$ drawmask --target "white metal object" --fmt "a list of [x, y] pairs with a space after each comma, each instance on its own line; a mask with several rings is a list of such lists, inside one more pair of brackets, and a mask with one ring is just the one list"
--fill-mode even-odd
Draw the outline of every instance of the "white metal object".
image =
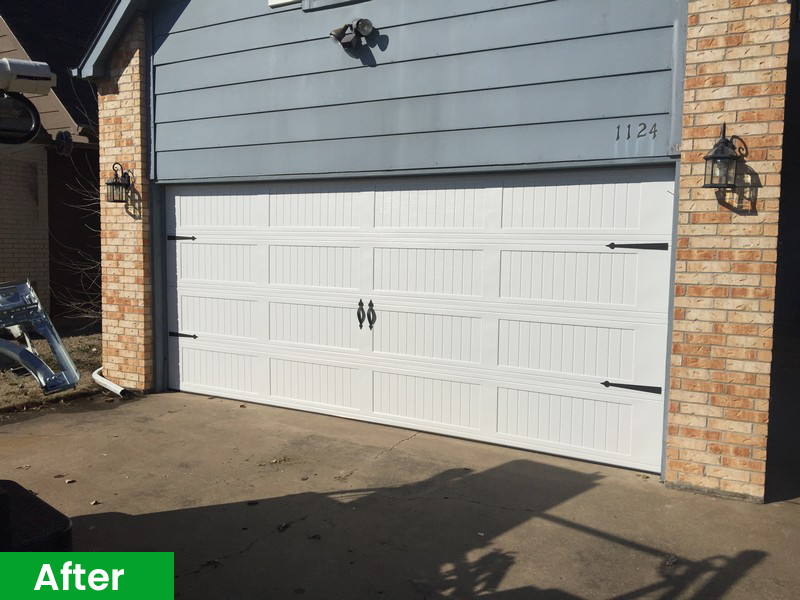
[[127, 398], [131, 396], [130, 391], [112, 382], [101, 375], [104, 367], [100, 367], [92, 373], [92, 378], [97, 384], [122, 398]]
[[[0, 283], [0, 328], [8, 331], [15, 340], [0, 339], [0, 358], [10, 359], [26, 370], [34, 377], [44, 393], [48, 394], [74, 388], [79, 381], [80, 375], [62, 341], [29, 281]], [[38, 354], [30, 343], [29, 332], [38, 334], [45, 339], [60, 370], [54, 371]]]
[[30, 94], [47, 94], [56, 84], [57, 76], [51, 72], [49, 65], [45, 63], [18, 59], [0, 58], [0, 91]]
[[[651, 169], [361, 182], [183, 186], [169, 188], [170, 387], [443, 433], [653, 471], [660, 470], [662, 440], [665, 372], [671, 255], [673, 170]], [[358, 328], [358, 300], [374, 302], [376, 326]]]

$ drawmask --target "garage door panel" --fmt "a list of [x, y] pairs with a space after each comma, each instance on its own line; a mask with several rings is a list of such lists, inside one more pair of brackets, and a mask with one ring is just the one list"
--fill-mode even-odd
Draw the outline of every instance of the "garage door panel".
[[262, 263], [259, 259], [259, 246], [255, 243], [216, 242], [194, 241], [192, 242], [179, 242], [176, 246], [177, 275], [178, 281], [200, 281], [217, 283], [256, 284], [263, 280], [260, 272]]
[[311, 288], [355, 289], [359, 288], [359, 248], [350, 246], [294, 245], [269, 245], [269, 285]]
[[170, 329], [174, 331], [195, 334], [201, 336], [207, 335], [253, 341], [263, 339], [266, 329], [259, 301], [255, 299], [220, 297], [195, 292], [179, 294], [179, 309], [177, 322]]
[[478, 182], [452, 185], [433, 183], [428, 187], [407, 188], [401, 184], [378, 190], [375, 195], [374, 206], [374, 229], [379, 230], [483, 230], [487, 224], [487, 210], [491, 210], [493, 199], [499, 195], [497, 189], [479, 187]]
[[633, 376], [634, 331], [626, 328], [590, 326], [539, 321], [501, 319], [499, 323], [499, 366], [518, 368], [531, 371], [545, 371], [565, 375], [578, 375], [605, 378], [632, 380]]
[[357, 351], [360, 347], [358, 330], [354, 325], [356, 313], [354, 307], [314, 302], [270, 301], [269, 306], [269, 341], [323, 348]]
[[611, 250], [604, 247], [591, 246], [581, 249], [573, 245], [570, 249], [558, 247], [528, 249], [507, 249], [500, 252], [500, 298], [535, 304], [580, 305], [602, 308], [624, 309], [650, 312], [667, 310], [665, 294], [669, 284], [661, 275], [669, 265], [669, 252], [644, 250], [640, 251]]
[[380, 247], [374, 249], [374, 290], [420, 295], [483, 296], [484, 255], [483, 251], [467, 248], [397, 247]]
[[274, 399], [283, 399], [353, 411], [360, 410], [361, 398], [360, 373], [359, 369], [307, 360], [295, 360], [287, 358], [270, 357], [269, 362], [270, 383], [269, 394]]
[[373, 337], [373, 351], [382, 354], [423, 359], [432, 359], [481, 364], [482, 354], [483, 320], [478, 317], [463, 315], [447, 314], [442, 311], [421, 312], [405, 310], [394, 310], [381, 307], [380, 314], [380, 322], [376, 324]]
[[587, 231], [639, 229], [641, 209], [640, 187], [636, 185], [612, 183], [608, 184], [526, 187], [512, 187], [503, 190], [502, 229], [554, 230], [565, 231], [571, 230]]
[[616, 306], [625, 305], [631, 306], [636, 304], [636, 279], [639, 257], [633, 254], [610, 254], [599, 251], [517, 250], [503, 250], [501, 256], [500, 298], [542, 300]]
[[598, 451], [630, 455], [631, 451], [633, 419], [633, 407], [628, 403], [508, 388], [498, 388], [498, 408], [497, 433], [522, 437], [532, 440], [579, 447]]
[[264, 372], [262, 367], [263, 361], [258, 353], [251, 353], [207, 347], [182, 340], [177, 342], [180, 358], [180, 377], [183, 390], [191, 388], [215, 392], [225, 396], [241, 394], [256, 397], [263, 393], [265, 388], [259, 374]]
[[663, 381], [664, 371], [663, 350], [660, 346], [666, 327], [657, 325], [630, 323], [626, 325], [618, 324], [589, 324], [584, 321], [563, 319], [517, 319], [499, 318], [498, 366], [533, 373], [548, 373], [557, 376], [572, 376], [582, 379], [588, 378], [657, 386]]
[[172, 192], [172, 208], [167, 215], [167, 225], [172, 231], [185, 230], [232, 231], [245, 232], [258, 230], [268, 225], [267, 203], [269, 195], [250, 186], [233, 187], [225, 186], [210, 186], [198, 193], [197, 188], [190, 188]]
[[660, 462], [661, 448], [661, 435], [653, 431], [652, 423], [663, 419], [663, 402], [636, 398], [620, 394], [602, 395], [584, 391], [571, 393], [541, 386], [498, 386], [497, 391], [497, 434], [542, 449], [570, 455], [592, 454], [614, 464], [626, 464], [640, 467], [647, 464], [656, 465]]
[[275, 188], [274, 193], [269, 196], [269, 227], [276, 229], [312, 229], [335, 230], [360, 228], [362, 221], [361, 213], [366, 203], [372, 200], [373, 192], [366, 193], [353, 190], [343, 185], [330, 184], [325, 186], [308, 186], [304, 190], [285, 186]]
[[373, 375], [373, 395], [374, 411], [379, 414], [397, 417], [437, 425], [448, 425], [463, 429], [479, 430], [481, 426], [481, 385], [452, 379], [437, 378], [376, 370]]
[[363, 192], [350, 185], [332, 182], [327, 184], [307, 184], [302, 187], [276, 184], [267, 187], [250, 185], [209, 185], [202, 188], [181, 186], [170, 193], [172, 204], [167, 219], [167, 225], [171, 230], [238, 231], [258, 231], [271, 228], [282, 229], [351, 229], [361, 227], [363, 207], [373, 199], [374, 191]]
[[[672, 203], [668, 200], [673, 188], [671, 183], [612, 182], [565, 185], [561, 182], [555, 182], [551, 185], [524, 186], [512, 184], [502, 189], [502, 212], [501, 229], [505, 232], [524, 230], [532, 232], [587, 233], [608, 233], [646, 234], [664, 231], [659, 220], [672, 221]], [[664, 203], [656, 203], [648, 200], [655, 194], [666, 196]]]

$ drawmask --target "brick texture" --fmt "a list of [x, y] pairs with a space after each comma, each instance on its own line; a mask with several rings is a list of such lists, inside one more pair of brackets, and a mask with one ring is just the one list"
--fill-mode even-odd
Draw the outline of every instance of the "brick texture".
[[47, 162], [46, 149], [34, 146], [10, 156], [4, 156], [0, 162], [0, 282], [30, 279], [44, 306], [49, 309], [49, 240], [48, 217]]
[[[701, 0], [690, 2], [679, 206], [679, 215], [666, 480], [668, 485], [763, 500], [766, 465], [766, 449], [773, 322], [784, 104], [791, 5], [784, 0]], [[703, 189], [704, 156], [713, 146], [722, 123], [728, 123], [728, 134], [743, 137], [749, 148], [743, 191], [719, 196], [713, 190]]]
[[153, 355], [152, 346], [152, 301], [149, 188], [146, 176], [147, 128], [146, 79], [147, 73], [145, 21], [143, 15], [137, 15], [132, 21], [126, 34], [115, 49], [111, 59], [109, 77], [98, 82], [100, 171], [103, 182], [113, 176], [112, 165], [117, 162], [134, 173], [135, 181], [127, 204], [106, 202], [106, 186], [101, 184], [101, 246], [103, 301], [103, 355], [104, 375], [119, 385], [135, 390], [144, 391], [152, 388]]

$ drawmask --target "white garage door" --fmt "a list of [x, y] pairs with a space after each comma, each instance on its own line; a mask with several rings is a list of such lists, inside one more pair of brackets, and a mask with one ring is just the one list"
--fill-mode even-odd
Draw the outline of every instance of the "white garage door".
[[168, 191], [171, 387], [470, 438], [654, 471], [660, 470], [664, 403], [673, 208], [673, 170], [660, 168], [499, 176], [273, 184], [175, 186]]

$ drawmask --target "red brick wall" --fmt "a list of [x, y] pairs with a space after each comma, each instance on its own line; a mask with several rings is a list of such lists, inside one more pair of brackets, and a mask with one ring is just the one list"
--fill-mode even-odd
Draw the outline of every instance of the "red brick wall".
[[[700, 0], [690, 2], [680, 187], [674, 323], [666, 478], [667, 484], [763, 500], [764, 493], [777, 238], [785, 87], [791, 5], [785, 0]], [[728, 123], [728, 133], [743, 137], [750, 149], [747, 164], [762, 183], [753, 206], [751, 189], [741, 199], [729, 192], [719, 203], [714, 190], [703, 189], [704, 156], [719, 136], [719, 124]]]
[[[114, 51], [110, 64], [110, 77], [98, 82], [101, 193], [101, 244], [103, 303], [103, 355], [104, 375], [121, 386], [136, 390], [149, 390], [153, 383], [151, 258], [150, 237], [149, 186], [146, 176], [147, 136], [147, 102], [146, 87], [147, 65], [145, 42], [146, 38], [144, 16], [136, 15], [126, 34]], [[130, 203], [125, 204], [107, 203], [104, 181], [113, 177], [112, 166], [116, 161], [132, 171], [135, 179]]]
[[0, 282], [30, 279], [44, 306], [49, 309], [49, 254], [47, 163], [47, 155], [44, 147], [30, 146], [17, 153], [0, 158]]

